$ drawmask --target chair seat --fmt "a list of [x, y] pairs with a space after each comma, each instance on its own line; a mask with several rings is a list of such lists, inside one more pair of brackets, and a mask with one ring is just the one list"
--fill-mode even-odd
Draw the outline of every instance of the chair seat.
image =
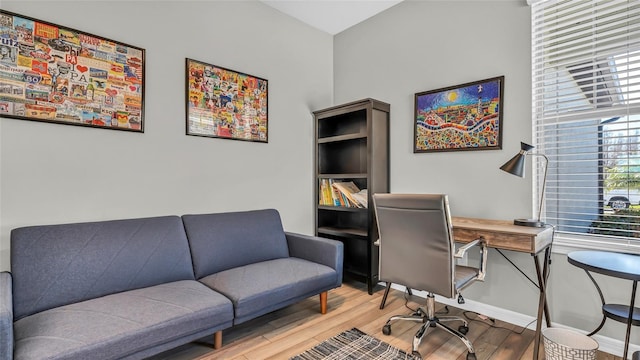
[[458, 290], [463, 288], [478, 276], [479, 270], [480, 269], [466, 266], [456, 265], [455, 268], [455, 289]]

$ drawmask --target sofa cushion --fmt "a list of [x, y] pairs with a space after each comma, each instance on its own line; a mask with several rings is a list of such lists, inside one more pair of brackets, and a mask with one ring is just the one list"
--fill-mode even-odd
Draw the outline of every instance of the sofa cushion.
[[225, 295], [233, 302], [235, 314], [234, 324], [238, 324], [321, 292], [335, 287], [336, 279], [336, 271], [327, 266], [296, 258], [283, 258], [248, 265], [228, 270], [202, 278], [200, 281], [215, 290]]
[[111, 359], [120, 358], [153, 346], [208, 329], [213, 329], [211, 333], [231, 325], [233, 310], [231, 302], [220, 294], [213, 291], [197, 281], [185, 280], [106, 296], [45, 311], [29, 316], [15, 322], [15, 360], [36, 359]]
[[278, 211], [272, 209], [250, 211], [192, 215], [183, 215], [182, 217], [190, 245], [196, 279], [222, 271], [258, 262], [280, 258], [289, 257], [288, 246]]
[[14, 320], [40, 311], [113, 293], [156, 285], [167, 282], [194, 278], [188, 244], [181, 219], [175, 216], [69, 224], [34, 226], [15, 229], [11, 232], [11, 265], [14, 288]]

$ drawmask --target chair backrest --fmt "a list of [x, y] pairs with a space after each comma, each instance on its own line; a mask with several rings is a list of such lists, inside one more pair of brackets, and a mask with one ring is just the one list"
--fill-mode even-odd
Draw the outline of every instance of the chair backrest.
[[380, 280], [400, 284], [416, 290], [421, 290], [451, 298], [455, 296], [455, 265], [454, 256], [455, 250], [447, 195], [437, 194], [374, 194], [373, 198], [380, 239], [380, 265], [379, 274]]

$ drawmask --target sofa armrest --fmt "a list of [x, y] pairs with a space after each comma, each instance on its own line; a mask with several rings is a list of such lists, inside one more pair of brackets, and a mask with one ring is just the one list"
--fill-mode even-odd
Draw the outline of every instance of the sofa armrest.
[[290, 256], [307, 260], [325, 265], [335, 269], [338, 275], [338, 287], [341, 283], [343, 270], [344, 246], [343, 243], [339, 241], [319, 237], [287, 232], [285, 233], [288, 244]]
[[13, 358], [13, 327], [12, 280], [11, 272], [0, 272], [0, 359], [5, 359], [9, 360]]

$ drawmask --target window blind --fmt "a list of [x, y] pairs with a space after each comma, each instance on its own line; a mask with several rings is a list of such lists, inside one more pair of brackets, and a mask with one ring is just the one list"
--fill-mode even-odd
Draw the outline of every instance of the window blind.
[[[543, 217], [547, 223], [555, 224], [559, 233], [583, 234], [628, 242], [640, 240], [640, 0], [545, 0], [531, 2], [532, 46], [532, 108], [534, 141], [538, 150], [549, 158]], [[537, 159], [536, 166], [535, 194], [539, 194], [542, 183], [542, 163]]]

